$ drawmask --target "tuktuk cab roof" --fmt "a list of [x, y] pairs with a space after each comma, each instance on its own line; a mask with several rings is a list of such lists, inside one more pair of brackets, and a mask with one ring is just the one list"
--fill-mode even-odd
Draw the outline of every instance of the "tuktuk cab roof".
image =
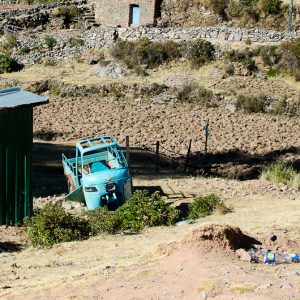
[[102, 137], [90, 138], [79, 141], [76, 145], [82, 155], [83, 154], [89, 152], [98, 150], [109, 147], [113, 147], [118, 146], [118, 144], [116, 140], [113, 136], [100, 136]]

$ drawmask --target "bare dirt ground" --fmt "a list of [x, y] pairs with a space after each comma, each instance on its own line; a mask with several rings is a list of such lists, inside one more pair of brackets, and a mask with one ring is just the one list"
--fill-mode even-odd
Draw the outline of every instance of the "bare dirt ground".
[[[267, 182], [257, 181], [238, 182], [233, 180], [210, 179], [187, 177], [158, 177], [141, 176], [134, 178], [135, 187], [159, 186], [168, 200], [176, 205], [182, 205], [191, 201], [195, 195], [214, 192], [222, 197], [227, 205], [232, 205], [234, 212], [226, 215], [214, 215], [198, 220], [195, 224], [169, 227], [150, 228], [137, 235], [98, 236], [85, 241], [60, 244], [50, 249], [34, 249], [30, 247], [20, 252], [0, 252], [0, 299], [7, 299], [204, 299], [208, 298], [221, 299], [297, 299], [300, 292], [299, 268], [298, 264], [271, 266], [239, 261], [233, 252], [217, 243], [209, 244], [199, 241], [197, 233], [192, 231], [199, 228], [204, 224], [216, 223], [240, 227], [244, 232], [261, 241], [271, 232], [289, 239], [298, 244], [300, 242], [298, 209], [300, 197], [299, 193]], [[13, 235], [10, 229], [0, 228], [1, 243]], [[290, 251], [299, 251], [298, 247]]]
[[69, 141], [105, 134], [112, 134], [118, 138], [119, 142], [123, 145], [126, 135], [130, 135], [131, 145], [154, 150], [156, 141], [161, 141], [161, 152], [171, 157], [186, 156], [189, 140], [192, 139], [192, 151], [195, 157], [202, 157], [204, 148], [203, 139], [203, 125], [206, 120], [210, 120], [210, 133], [208, 146], [209, 156], [204, 160], [213, 164], [222, 165], [218, 170], [219, 174], [240, 178], [241, 176], [235, 172], [234, 166], [243, 166], [243, 168], [258, 166], [273, 161], [284, 160], [296, 163], [299, 159], [300, 137], [300, 123], [298, 119], [288, 119], [283, 117], [260, 114], [249, 115], [241, 113], [232, 113], [223, 109], [204, 109], [196, 105], [182, 103], [158, 105], [148, 103], [137, 103], [133, 101], [123, 102], [81, 98], [58, 98], [52, 97], [49, 104], [35, 109], [34, 128], [36, 135], [58, 141]]

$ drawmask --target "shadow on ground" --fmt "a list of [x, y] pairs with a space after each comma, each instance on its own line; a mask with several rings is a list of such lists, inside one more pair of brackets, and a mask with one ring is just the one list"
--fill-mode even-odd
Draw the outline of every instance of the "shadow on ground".
[[[42, 142], [35, 142], [33, 148], [33, 191], [34, 197], [59, 195], [67, 192], [67, 186], [61, 161], [62, 152], [69, 158], [75, 156], [75, 145], [65, 145]], [[155, 177], [172, 176], [178, 173], [178, 163], [167, 157], [162, 155], [159, 158], [159, 172], [157, 172], [157, 157], [153, 151], [136, 148], [132, 148], [130, 151], [130, 170], [132, 175], [149, 175]], [[162, 189], [158, 186], [151, 187], [136, 187], [139, 189], [145, 189], [150, 191], [148, 192], [162, 191]]]
[[0, 253], [3, 252], [17, 252], [21, 250], [22, 249], [22, 245], [18, 243], [14, 242], [0, 242]]
[[205, 156], [201, 153], [197, 152], [193, 153], [191, 157], [189, 167], [190, 171], [194, 171], [201, 170], [200, 173], [205, 175], [225, 177], [233, 179], [246, 180], [258, 178], [264, 166], [281, 161], [284, 161], [290, 164], [295, 170], [300, 171], [300, 147], [291, 147], [284, 149], [271, 151], [262, 155], [254, 155], [246, 153], [237, 149], [233, 149], [223, 153], [216, 153]]
[[[204, 156], [203, 153], [196, 152], [191, 155], [187, 172], [184, 172], [185, 157], [178, 160], [164, 155], [159, 155], [159, 170], [157, 170], [157, 158], [154, 152], [146, 149], [134, 148], [130, 149], [130, 170], [132, 175], [146, 175], [150, 179], [160, 179], [175, 176], [202, 175], [224, 177], [234, 179], [245, 180], [258, 178], [261, 172], [262, 168], [268, 164], [284, 160], [289, 161], [296, 170], [300, 171], [300, 147], [292, 147], [281, 150], [275, 150], [263, 155], [252, 155], [241, 151], [237, 149], [233, 149], [227, 152], [211, 154]], [[61, 160], [61, 156], [63, 152], [68, 158], [75, 156], [75, 145], [64, 145], [47, 142], [35, 142], [33, 149], [33, 157], [34, 165], [33, 169], [34, 197], [58, 195], [67, 192], [67, 186], [63, 171]], [[152, 189], [146, 188], [151, 192], [162, 189], [156, 186]]]

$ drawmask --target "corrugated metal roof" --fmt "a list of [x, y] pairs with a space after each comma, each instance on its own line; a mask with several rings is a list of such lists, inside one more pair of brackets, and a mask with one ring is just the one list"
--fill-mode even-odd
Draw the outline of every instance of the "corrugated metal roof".
[[20, 88], [10, 88], [6, 89], [0, 89], [0, 110], [4, 110], [13, 109], [22, 106], [33, 106], [43, 104], [48, 102], [48, 97], [42, 96], [37, 95], [23, 90]]

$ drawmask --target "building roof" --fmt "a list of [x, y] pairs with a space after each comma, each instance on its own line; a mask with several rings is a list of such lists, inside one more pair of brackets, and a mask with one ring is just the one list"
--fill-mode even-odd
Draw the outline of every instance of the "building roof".
[[0, 89], [0, 110], [9, 110], [14, 109], [19, 107], [30, 106], [35, 106], [43, 104], [48, 103], [48, 97], [42, 96], [37, 95], [23, 90], [20, 88], [9, 88], [7, 89]]

